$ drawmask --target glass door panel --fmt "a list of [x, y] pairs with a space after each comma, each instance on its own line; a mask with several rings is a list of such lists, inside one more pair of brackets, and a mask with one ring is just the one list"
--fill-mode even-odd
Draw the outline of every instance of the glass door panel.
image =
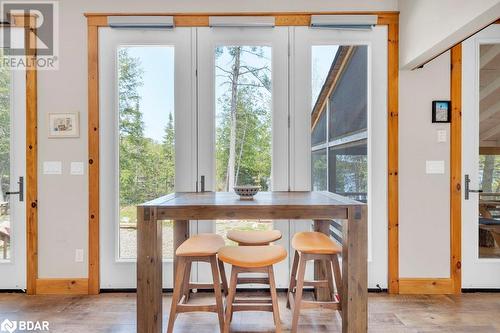
[[[272, 121], [272, 47], [256, 45], [250, 46], [238, 45], [236, 46], [220, 46], [215, 49], [215, 86], [216, 110], [215, 121], [216, 141], [215, 145], [216, 153], [215, 159], [216, 171], [216, 191], [227, 192], [233, 191], [233, 187], [239, 185], [257, 185], [261, 187], [261, 191], [269, 191], [271, 187]], [[273, 221], [229, 221], [217, 220], [216, 225], [216, 232], [225, 237], [228, 230], [234, 229], [241, 230], [268, 230], [273, 229]]]
[[[205, 56], [198, 58], [198, 77], [199, 97], [198, 106], [199, 140], [199, 175], [206, 178], [206, 190], [232, 192], [235, 185], [257, 185], [261, 187], [261, 191], [288, 190], [288, 135], [287, 120], [288, 116], [287, 103], [288, 70], [287, 65], [288, 57], [287, 50], [288, 28], [198, 28], [198, 53]], [[198, 232], [215, 232], [225, 237], [228, 230], [265, 230], [278, 229], [282, 231], [283, 239], [279, 242], [288, 248], [288, 221], [255, 220], [219, 221], [198, 221]], [[277, 267], [278, 285], [286, 286], [288, 271], [288, 261]], [[204, 269], [200, 264], [199, 271]]]
[[[26, 71], [21, 69], [13, 70], [5, 66], [0, 66], [0, 277], [0, 289], [26, 289], [26, 229], [24, 192], [26, 194], [25, 179], [26, 131]], [[5, 54], [1, 53], [0, 58], [2, 64], [6, 64]], [[22, 32], [23, 28], [14, 28]]]
[[[387, 284], [387, 188], [386, 180], [387, 170], [387, 50], [386, 46], [387, 32], [386, 27], [377, 27], [370, 31], [344, 31], [298, 27], [294, 30], [293, 67], [295, 80], [292, 84], [292, 126], [291, 139], [295, 144], [291, 146], [291, 182], [293, 190], [326, 190], [369, 204], [368, 230], [369, 236], [369, 284], [371, 288], [385, 288]], [[333, 221], [330, 228], [331, 237], [341, 241], [342, 230], [340, 221]], [[311, 221], [294, 224], [293, 232], [311, 229]], [[305, 130], [309, 133], [308, 139], [302, 136]], [[306, 152], [311, 159], [303, 158]]]
[[[137, 224], [136, 205], [175, 191], [195, 191], [196, 173], [195, 159], [196, 143], [194, 108], [194, 74], [192, 48], [193, 29], [180, 27], [169, 31], [121, 30], [104, 28], [100, 30], [100, 128], [100, 158], [101, 256], [101, 288], [131, 288], [136, 286]], [[162, 221], [163, 231], [164, 287], [172, 287], [173, 231], [172, 221]]]
[[[467, 193], [467, 185], [464, 186], [464, 194], [462, 202], [462, 288], [500, 288], [500, 219], [500, 118], [499, 114], [500, 100], [499, 76], [500, 72], [500, 26], [494, 24], [486, 28], [462, 43], [462, 73], [463, 77], [462, 108], [468, 112], [462, 112], [462, 175], [470, 179], [468, 186], [471, 191]], [[475, 193], [480, 189], [483, 193]], [[468, 181], [464, 178], [464, 185]]]

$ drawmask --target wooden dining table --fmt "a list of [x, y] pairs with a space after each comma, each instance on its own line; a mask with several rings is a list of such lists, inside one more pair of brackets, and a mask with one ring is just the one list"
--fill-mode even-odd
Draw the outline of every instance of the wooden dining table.
[[[137, 279], [137, 333], [162, 333], [162, 225], [161, 220], [173, 220], [174, 238], [174, 267], [176, 262], [175, 249], [190, 236], [189, 221], [269, 219], [282, 220], [312, 220], [314, 230], [330, 235], [331, 220], [342, 221], [342, 292], [341, 298], [342, 306], [342, 332], [362, 333], [367, 331], [367, 205], [329, 192], [313, 192], [260, 192], [251, 200], [241, 200], [235, 193], [221, 192], [173, 193], [138, 206], [137, 211], [138, 226]], [[327, 279], [325, 273], [319, 262], [315, 262], [315, 280]], [[320, 300], [328, 294], [325, 290], [318, 289], [315, 296]]]

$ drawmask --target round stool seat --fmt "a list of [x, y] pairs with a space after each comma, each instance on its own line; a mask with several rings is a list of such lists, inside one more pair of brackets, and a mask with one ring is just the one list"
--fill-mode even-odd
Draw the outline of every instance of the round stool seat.
[[207, 233], [203, 233], [201, 234], [193, 235], [185, 241], [177, 248], [176, 253], [177, 256], [211, 256], [217, 254], [218, 250], [225, 245], [225, 241], [220, 235]]
[[226, 246], [220, 249], [218, 253], [220, 260], [224, 262], [235, 266], [247, 268], [266, 267], [282, 261], [287, 257], [287, 253], [283, 246], [276, 245], [265, 245], [261, 246]]
[[295, 234], [292, 240], [292, 247], [296, 250], [303, 253], [314, 254], [337, 254], [342, 252], [342, 247], [325, 234], [318, 232], [300, 232]]
[[249, 246], [256, 245], [267, 245], [272, 242], [279, 240], [283, 236], [279, 230], [257, 230], [247, 231], [235, 230], [231, 230], [227, 232], [227, 238], [241, 245], [245, 245]]

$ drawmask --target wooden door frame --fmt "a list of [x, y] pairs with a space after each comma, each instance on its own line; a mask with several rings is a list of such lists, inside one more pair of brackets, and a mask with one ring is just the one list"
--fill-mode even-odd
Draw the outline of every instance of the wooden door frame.
[[89, 191], [89, 217], [88, 221], [89, 235], [89, 261], [88, 294], [98, 294], [100, 290], [99, 275], [99, 197], [100, 193], [99, 166], [99, 50], [98, 32], [100, 27], [108, 27], [108, 16], [174, 16], [175, 27], [208, 27], [209, 16], [275, 16], [276, 26], [310, 26], [311, 15], [378, 15], [377, 25], [384, 25], [388, 27], [388, 160], [388, 289], [390, 293], [399, 293], [399, 255], [398, 174], [398, 88], [399, 66], [399, 12], [390, 11], [388, 12], [286, 12], [248, 13], [84, 13], [87, 19], [88, 57], [88, 141]]
[[31, 295], [36, 293], [36, 281], [38, 277], [38, 219], [37, 198], [38, 192], [37, 169], [37, 153], [38, 151], [37, 140], [37, 74], [36, 61], [32, 61], [36, 58], [36, 16], [30, 15], [11, 15], [12, 21], [10, 27], [24, 28], [24, 36], [27, 53], [26, 52], [27, 64], [25, 77], [26, 87], [25, 95], [26, 105], [25, 132], [26, 130], [26, 153], [25, 157], [26, 161], [25, 173], [26, 177], [26, 188], [25, 203], [26, 215], [25, 219], [26, 223], [26, 286], [27, 294]]

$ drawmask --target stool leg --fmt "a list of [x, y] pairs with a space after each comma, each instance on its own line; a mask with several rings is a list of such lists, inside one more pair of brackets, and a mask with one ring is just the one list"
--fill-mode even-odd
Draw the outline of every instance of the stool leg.
[[236, 289], [237, 285], [238, 269], [236, 266], [233, 266], [231, 270], [231, 277], [228, 296], [226, 300], [226, 314], [223, 333], [229, 333], [230, 331], [230, 326], [232, 318], [233, 310], [232, 308], [235, 297]]
[[272, 302], [273, 311], [273, 315], [276, 331], [277, 333], [281, 332], [281, 322], [279, 313], [279, 309], [278, 298], [276, 289], [274, 273], [273, 266], [269, 266], [268, 269], [269, 283]]
[[295, 251], [293, 261], [289, 286], [287, 294], [287, 299], [286, 308], [290, 309], [290, 303], [289, 299], [290, 293], [293, 293], [293, 289], [295, 288], [296, 284], [296, 279], [297, 269], [299, 261], [299, 255], [298, 251]]
[[227, 279], [225, 271], [224, 263], [221, 261], [217, 259], [218, 264], [222, 282], [222, 286], [224, 295], [225, 296], [227, 297], [228, 293], [228, 286]]
[[219, 270], [216, 256], [210, 257], [211, 270], [212, 268], [213, 282], [216, 302], [217, 312], [219, 320], [220, 332], [222, 333], [224, 328], [224, 315], [221, 288]]
[[186, 303], [189, 301], [190, 293], [189, 283], [190, 283], [191, 268], [192, 266], [191, 262], [190, 262], [186, 264], [186, 268], [184, 272], [183, 291], [182, 289], [181, 296], [185, 296], [184, 301], [185, 299], [184, 303]]
[[335, 299], [335, 293], [333, 276], [332, 267], [332, 262], [329, 257], [325, 260], [323, 260], [323, 263], [327, 278], [328, 282], [328, 287], [330, 296], [330, 300], [334, 301]]
[[306, 263], [305, 255], [301, 253], [299, 261], [297, 279], [297, 283], [295, 295], [295, 303], [293, 311], [292, 322], [292, 328], [291, 332], [293, 333], [297, 332], [298, 323], [299, 319], [303, 290], [304, 282], [305, 275]]
[[338, 256], [339, 255], [335, 254], [331, 256], [332, 259], [333, 269], [335, 281], [337, 293], [339, 298], [339, 304], [341, 305], [340, 299], [341, 300], [343, 296], [342, 287], [342, 281], [340, 265]]
[[186, 261], [187, 261], [185, 257], [178, 257], [175, 282], [174, 285], [174, 289], [169, 319], [167, 333], [172, 333], [177, 313], [177, 306], [179, 302], [181, 296], [181, 292], [183, 288], [183, 278], [186, 267]]

